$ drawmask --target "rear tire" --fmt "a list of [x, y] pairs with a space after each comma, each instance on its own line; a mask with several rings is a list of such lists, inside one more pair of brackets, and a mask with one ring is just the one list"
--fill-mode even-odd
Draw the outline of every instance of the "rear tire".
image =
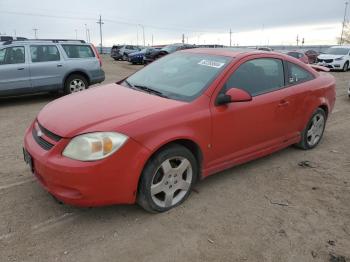
[[66, 94], [70, 94], [82, 91], [88, 89], [89, 85], [87, 79], [83, 76], [79, 74], [73, 74], [66, 79], [64, 87], [64, 93]]
[[327, 117], [325, 112], [322, 108], [318, 108], [313, 114], [305, 128], [301, 134], [301, 140], [296, 146], [302, 149], [307, 150], [315, 148], [318, 145], [322, 138], [326, 124]]
[[139, 205], [147, 211], [154, 213], [160, 212], [164, 212], [179, 205], [186, 200], [190, 193], [198, 175], [198, 164], [193, 154], [187, 148], [177, 144], [173, 144], [164, 148], [149, 160], [142, 173], [139, 184], [137, 201]]

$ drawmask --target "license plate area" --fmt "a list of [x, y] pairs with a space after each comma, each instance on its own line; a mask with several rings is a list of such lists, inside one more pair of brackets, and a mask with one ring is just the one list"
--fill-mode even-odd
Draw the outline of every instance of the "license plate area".
[[34, 175], [34, 162], [32, 157], [24, 147], [23, 150], [23, 156], [25, 163], [29, 165], [31, 171]]

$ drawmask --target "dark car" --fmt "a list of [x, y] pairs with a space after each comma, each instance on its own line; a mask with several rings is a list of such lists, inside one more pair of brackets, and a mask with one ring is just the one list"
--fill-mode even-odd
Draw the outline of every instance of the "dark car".
[[307, 64], [309, 63], [309, 59], [304, 52], [300, 51], [290, 51], [286, 53], [286, 54], [299, 60]]
[[123, 46], [117, 45], [113, 45], [111, 49], [111, 56], [114, 60], [118, 60], [121, 59], [121, 55], [119, 53], [119, 49]]
[[127, 61], [128, 59], [128, 55], [131, 53], [137, 52], [141, 50], [139, 47], [131, 45], [123, 45], [119, 46], [113, 46], [111, 52], [111, 56], [115, 61], [120, 60]]
[[161, 49], [151, 48], [145, 48], [138, 52], [130, 53], [128, 56], [128, 61], [133, 64], [143, 64], [144, 62], [144, 56], [150, 54], [154, 53], [159, 51]]
[[319, 54], [319, 53], [314, 50], [308, 50], [304, 52], [306, 53], [305, 54], [308, 58], [310, 64], [313, 64], [317, 62], [317, 58]]
[[171, 53], [173, 53], [180, 50], [195, 48], [196, 47], [192, 45], [179, 43], [180, 44], [174, 44], [168, 45], [164, 47], [157, 52], [154, 52], [149, 54], [145, 54], [144, 59], [144, 64], [146, 64], [150, 63], [159, 58]]

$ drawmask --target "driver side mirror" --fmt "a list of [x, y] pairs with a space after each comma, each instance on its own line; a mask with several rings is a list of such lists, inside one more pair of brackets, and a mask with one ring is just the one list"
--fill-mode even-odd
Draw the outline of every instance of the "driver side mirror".
[[241, 89], [235, 88], [231, 88], [227, 90], [225, 94], [219, 94], [216, 100], [216, 105], [222, 105], [234, 102], [247, 102], [252, 100], [252, 96], [246, 91]]

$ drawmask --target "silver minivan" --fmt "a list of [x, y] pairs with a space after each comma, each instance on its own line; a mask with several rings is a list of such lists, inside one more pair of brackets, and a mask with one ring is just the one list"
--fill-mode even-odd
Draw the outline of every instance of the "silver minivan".
[[93, 84], [103, 82], [105, 78], [105, 74], [102, 68], [102, 61], [96, 48], [91, 44], [86, 43], [82, 40], [23, 40], [21, 41], [9, 41], [0, 43], [0, 96], [9, 96], [41, 92], [62, 92], [68, 94], [84, 90]]

